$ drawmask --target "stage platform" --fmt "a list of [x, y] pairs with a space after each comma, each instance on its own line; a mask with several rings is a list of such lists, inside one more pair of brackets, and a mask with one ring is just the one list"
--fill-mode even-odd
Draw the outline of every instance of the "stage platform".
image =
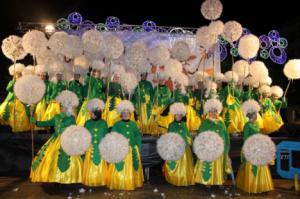
[[[29, 132], [20, 133], [16, 134], [11, 132], [9, 127], [1, 126], [0, 129], [0, 158], [1, 162], [0, 167], [0, 176], [18, 176], [27, 177], [29, 173], [31, 161], [31, 133]], [[160, 170], [163, 160], [159, 156], [156, 151], [156, 142], [158, 137], [147, 136], [143, 136], [142, 139], [143, 145], [141, 153], [143, 167], [144, 167], [147, 180], [152, 177], [152, 170], [156, 169]], [[243, 141], [242, 137], [241, 136], [237, 137], [231, 137], [231, 141], [230, 156], [232, 160], [232, 165], [235, 172], [240, 167], [240, 154]], [[35, 155], [43, 144], [49, 139], [50, 133], [45, 131], [35, 131], [34, 136], [34, 143]], [[295, 141], [300, 141], [299, 134], [288, 134], [285, 132], [279, 132], [272, 135], [272, 140], [277, 144], [282, 141], [291, 140]], [[270, 167], [272, 172], [272, 176], [276, 176], [275, 165]]]

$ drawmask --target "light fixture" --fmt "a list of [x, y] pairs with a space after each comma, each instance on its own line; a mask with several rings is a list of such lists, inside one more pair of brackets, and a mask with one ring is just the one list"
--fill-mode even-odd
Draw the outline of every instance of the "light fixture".
[[55, 28], [53, 24], [47, 24], [45, 27], [45, 31], [47, 34], [51, 34], [51, 33], [55, 32]]

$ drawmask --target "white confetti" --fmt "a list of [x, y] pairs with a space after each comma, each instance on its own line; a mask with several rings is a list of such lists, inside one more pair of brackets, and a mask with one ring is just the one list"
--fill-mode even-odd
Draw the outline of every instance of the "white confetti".
[[18, 186], [17, 188], [14, 188], [13, 191], [15, 192], [19, 191], [19, 190]]
[[159, 192], [158, 191], [158, 189], [156, 188], [152, 191], [155, 193]]
[[79, 191], [79, 193], [85, 193], [87, 191], [83, 188], [80, 188]]
[[211, 198], [215, 198], [217, 196], [215, 194], [211, 194]]

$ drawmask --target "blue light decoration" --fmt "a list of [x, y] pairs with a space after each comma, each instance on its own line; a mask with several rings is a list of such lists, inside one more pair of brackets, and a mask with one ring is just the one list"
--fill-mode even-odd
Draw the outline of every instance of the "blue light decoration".
[[268, 33], [268, 37], [269, 37], [271, 41], [275, 41], [276, 42], [279, 40], [280, 36], [279, 32], [276, 30], [272, 30]]
[[95, 25], [96, 30], [101, 31], [106, 31], [107, 29], [105, 24], [103, 23], [99, 23]]
[[89, 20], [87, 20], [83, 21], [80, 25], [80, 29], [83, 31], [92, 30], [90, 29], [95, 29], [95, 26], [97, 25], [93, 24], [95, 23]]
[[251, 33], [249, 29], [247, 28], [243, 28], [242, 36], [247, 35]]
[[105, 23], [106, 27], [110, 30], [118, 30], [120, 26], [120, 21], [117, 17], [111, 16], [107, 18]]
[[77, 12], [73, 12], [69, 14], [67, 20], [68, 18], [69, 23], [72, 25], [80, 25], [83, 19], [81, 14]]
[[[284, 49], [277, 46], [272, 46], [274, 47], [271, 47], [269, 51], [270, 59], [274, 62], [278, 64], [284, 64], [287, 60], [287, 55]], [[275, 52], [276, 49], [278, 49], [280, 53], [279, 55], [276, 55]]]
[[57, 20], [56, 24], [56, 28], [59, 30], [69, 30], [70, 28], [70, 24], [68, 20], [64, 18], [61, 18]]
[[226, 46], [220, 44], [219, 46], [220, 50], [220, 58], [221, 62], [225, 60], [228, 54]]
[[271, 45], [270, 42], [270, 38], [266, 35], [262, 35], [259, 37], [260, 47], [262, 49], [269, 49]]
[[148, 20], [147, 20], [143, 22], [142, 26], [144, 31], [149, 32], [154, 32], [156, 29], [156, 23], [152, 21]]

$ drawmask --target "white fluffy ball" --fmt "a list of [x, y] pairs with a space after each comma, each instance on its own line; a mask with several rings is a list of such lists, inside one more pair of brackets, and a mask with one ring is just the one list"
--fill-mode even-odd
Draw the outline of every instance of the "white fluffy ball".
[[293, 60], [289, 60], [285, 65], [283, 71], [285, 76], [289, 79], [299, 79], [300, 77], [300, 59], [291, 59]]
[[106, 162], [111, 163], [118, 163], [123, 161], [126, 157], [129, 151], [129, 140], [121, 134], [120, 134], [116, 132], [110, 132], [112, 133], [108, 133], [101, 141], [99, 145], [99, 148], [101, 156]]
[[170, 59], [166, 61], [164, 65], [165, 67], [164, 69], [166, 74], [169, 76], [173, 76], [179, 73], [181, 73], [183, 68], [181, 63], [178, 60], [174, 59]]
[[171, 50], [171, 53], [172, 57], [180, 61], [185, 61], [190, 57], [191, 53], [189, 46], [186, 42], [182, 41], [177, 41], [173, 46]]
[[276, 85], [275, 85], [271, 87], [271, 94], [279, 98], [281, 98], [283, 95], [283, 91], [281, 87]]
[[82, 36], [82, 40], [84, 51], [94, 54], [99, 53], [101, 49], [101, 45], [102, 45], [104, 39], [102, 34], [99, 31], [95, 30], [87, 30]]
[[79, 103], [79, 100], [76, 94], [75, 93], [68, 90], [65, 90], [61, 92], [56, 98], [56, 99], [62, 106], [67, 107], [77, 107]]
[[249, 65], [247, 61], [243, 60], [239, 60], [237, 61], [233, 64], [233, 68], [232, 66], [234, 72], [237, 73], [240, 78], [244, 78], [248, 76], [249, 72]]
[[222, 34], [224, 30], [224, 23], [222, 21], [218, 20], [216, 21], [212, 21], [209, 25], [209, 30], [211, 33], [212, 34], [217, 36]]
[[39, 78], [38, 76], [34, 75], [25, 75], [27, 76], [23, 76], [17, 80], [14, 86], [14, 92], [18, 99], [22, 102], [26, 104], [32, 105], [35, 104], [41, 100], [45, 93], [45, 86], [44, 81]]
[[256, 134], [251, 136], [247, 139], [243, 145], [242, 150], [245, 157], [250, 163], [254, 165], [261, 166], [267, 165], [269, 164], [274, 160], [276, 151], [276, 146], [269, 136], [261, 134]]
[[149, 58], [151, 63], [157, 66], [161, 66], [170, 58], [170, 54], [169, 50], [165, 47], [161, 45], [159, 45], [155, 47], [151, 49], [150, 48], [149, 54]]
[[180, 135], [176, 133], [171, 132], [161, 136], [157, 141], [157, 147], [156, 145], [157, 151], [158, 153], [163, 160], [171, 161], [175, 161], [180, 159], [183, 155], [185, 151], [186, 145], [185, 141], [184, 140]]
[[206, 131], [199, 133], [196, 137], [193, 144], [193, 150], [197, 157], [199, 159], [203, 161], [207, 161], [209, 162], [217, 160], [224, 152], [224, 142], [223, 140], [216, 132], [212, 131]]
[[260, 61], [255, 61], [251, 63], [249, 67], [249, 71], [250, 75], [256, 78], [257, 79], [261, 79], [265, 77], [269, 77], [267, 76], [269, 75], [268, 70], [264, 63]]
[[48, 42], [48, 40], [43, 32], [37, 30], [33, 30], [25, 33], [22, 38], [22, 44], [26, 52], [29, 53], [34, 56], [38, 54], [42, 51], [46, 50]]
[[3, 54], [8, 58], [13, 61], [15, 62], [15, 61], [23, 59], [27, 54], [24, 49], [22, 45], [22, 38], [19, 37], [14, 35], [12, 35], [6, 38], [2, 41], [2, 46], [1, 46]]
[[173, 103], [170, 107], [170, 113], [173, 115], [179, 114], [185, 116], [186, 114], [186, 108], [184, 104], [182, 103]]
[[212, 34], [208, 27], [209, 26], [203, 26], [199, 28], [198, 27], [196, 34], [196, 40], [198, 45], [208, 50], [217, 42], [216, 37], [214, 34]]
[[83, 155], [88, 149], [91, 144], [91, 135], [87, 129], [81, 126], [73, 125], [71, 125], [65, 129], [61, 136], [61, 146], [65, 153], [69, 155], [70, 156]]
[[105, 58], [112, 59], [117, 59], [122, 55], [124, 50], [124, 46], [122, 40], [119, 38], [113, 35], [106, 35], [104, 38], [103, 44], [101, 46], [101, 51]]
[[249, 114], [247, 113], [252, 113], [254, 112], [258, 113], [260, 110], [260, 106], [258, 102], [255, 100], [251, 99], [246, 101], [242, 104], [242, 110], [245, 115]]
[[138, 42], [136, 43], [135, 43], [126, 50], [125, 55], [125, 63], [128, 67], [137, 68], [142, 67], [146, 64], [148, 56], [148, 50], [147, 46], [144, 43]]
[[244, 36], [239, 40], [238, 51], [240, 56], [245, 59], [250, 59], [256, 56], [259, 49], [260, 45], [259, 39], [254, 35], [253, 34], [249, 34]]
[[66, 32], [55, 32], [50, 38], [48, 42], [48, 45], [51, 50], [56, 54], [59, 54], [64, 55], [68, 54], [67, 50], [71, 44], [71, 40], [69, 36]]
[[225, 23], [224, 30], [224, 37], [227, 41], [231, 43], [238, 40], [241, 36], [243, 31], [241, 24], [235, 21], [229, 21]]
[[221, 2], [218, 0], [205, 0], [202, 4], [200, 9], [203, 16], [205, 18], [209, 20], [215, 20], [219, 18], [220, 17], [223, 10], [223, 6]]
[[135, 88], [136, 88], [138, 84], [138, 80], [136, 75], [134, 73], [128, 72], [126, 72], [122, 74], [120, 81], [122, 88], [127, 92], [125, 93], [131, 94], [133, 93]]

